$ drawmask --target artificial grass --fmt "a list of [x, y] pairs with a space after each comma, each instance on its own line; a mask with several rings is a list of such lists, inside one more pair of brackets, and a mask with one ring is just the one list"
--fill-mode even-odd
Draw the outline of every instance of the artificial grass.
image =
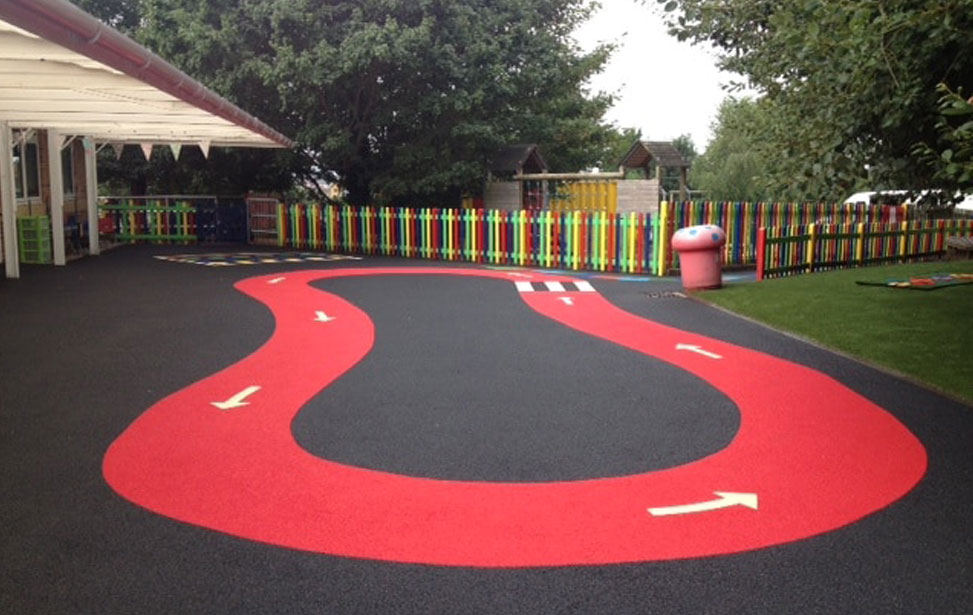
[[735, 312], [815, 341], [823, 345], [899, 372], [973, 404], [973, 285], [955, 286], [932, 291], [919, 291], [855, 284], [860, 280], [875, 281], [936, 273], [973, 273], [973, 260], [885, 266], [818, 273], [752, 283], [730, 284], [720, 290], [698, 293], [700, 298]]

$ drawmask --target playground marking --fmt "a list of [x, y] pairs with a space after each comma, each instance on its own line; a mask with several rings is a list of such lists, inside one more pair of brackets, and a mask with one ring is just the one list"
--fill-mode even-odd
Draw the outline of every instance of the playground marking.
[[560, 297], [557, 299], [561, 300], [564, 304], [569, 306], [574, 305], [573, 300], [572, 298], [568, 297]]
[[284, 281], [287, 278], [283, 277], [277, 277], [270, 280], [268, 280], [268, 284], [274, 285]]
[[361, 260], [362, 257], [324, 253], [295, 252], [277, 253], [243, 252], [229, 253], [184, 254], [172, 255], [157, 255], [153, 258], [165, 261], [201, 265], [211, 267], [221, 267], [242, 265], [273, 264], [309, 262], [321, 262], [345, 260]]
[[237, 393], [225, 401], [221, 402], [211, 402], [212, 405], [222, 410], [226, 410], [249, 405], [249, 402], [243, 401], [248, 397], [261, 390], [261, 387], [256, 385], [252, 385]]
[[[502, 272], [465, 268], [385, 267], [289, 271], [287, 294], [267, 285], [273, 274], [240, 280], [234, 287], [270, 309], [276, 325], [270, 338], [251, 355], [164, 398], [145, 411], [111, 444], [103, 460], [104, 479], [119, 495], [144, 508], [173, 519], [266, 544], [338, 556], [448, 566], [511, 567], [600, 565], [725, 555], [798, 541], [852, 524], [907, 495], [924, 476], [928, 459], [923, 445], [896, 417], [836, 380], [804, 365], [648, 320], [625, 311], [595, 292], [566, 311], [560, 304], [565, 297], [550, 292], [524, 292], [518, 295], [529, 309], [568, 328], [682, 369], [723, 394], [739, 408], [740, 426], [734, 438], [720, 451], [679, 466], [616, 477], [533, 483], [443, 480], [366, 469], [314, 456], [298, 445], [291, 430], [294, 417], [319, 393], [361, 362], [375, 346], [376, 329], [366, 312], [337, 295], [312, 286], [317, 280], [390, 275], [451, 275], [513, 281]], [[209, 401], [256, 380], [273, 392], [273, 403], [256, 403], [246, 412], [198, 412], [199, 407], [241, 408], [262, 387], [251, 385], [223, 402]], [[718, 499], [699, 503], [699, 495], [726, 484], [748, 485], [747, 497], [714, 491]], [[692, 514], [736, 506], [755, 509], [759, 492], [760, 514]], [[342, 326], [319, 327], [308, 315], [341, 313]], [[669, 513], [665, 522], [647, 522], [647, 503], [691, 503], [652, 507]], [[731, 356], [733, 361], [700, 361], [685, 350], [711, 357]], [[570, 289], [571, 277], [544, 277]]]
[[595, 292], [595, 289], [587, 281], [570, 280], [556, 281], [551, 280], [541, 282], [519, 281], [514, 282], [518, 292], [533, 292], [537, 291], [544, 292], [574, 292], [575, 290], [579, 292]]
[[693, 504], [647, 508], [648, 512], [654, 516], [678, 515], [699, 513], [712, 511], [735, 506], [742, 506], [758, 511], [758, 495], [754, 493], [722, 492], [713, 492], [717, 499]]
[[315, 311], [315, 321], [320, 322], [328, 322], [332, 321], [336, 319], [336, 317], [332, 317], [327, 315], [324, 311]]
[[712, 359], [720, 359], [724, 358], [721, 355], [704, 350], [698, 345], [684, 344], [681, 343], [676, 345], [676, 350], [686, 350], [708, 357]]

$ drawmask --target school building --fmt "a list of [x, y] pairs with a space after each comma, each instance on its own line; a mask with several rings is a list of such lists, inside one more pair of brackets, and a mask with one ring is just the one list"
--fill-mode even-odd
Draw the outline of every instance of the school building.
[[199, 147], [207, 155], [210, 147], [292, 147], [290, 139], [202, 85], [155, 54], [65, 0], [5, 0], [0, 3], [0, 229], [0, 256], [6, 277], [19, 278], [21, 258], [28, 262], [39, 248], [50, 254], [55, 265], [65, 265], [71, 252], [99, 254], [96, 153], [101, 147], [137, 144], [148, 154], [153, 146], [167, 146], [178, 152], [180, 147]]

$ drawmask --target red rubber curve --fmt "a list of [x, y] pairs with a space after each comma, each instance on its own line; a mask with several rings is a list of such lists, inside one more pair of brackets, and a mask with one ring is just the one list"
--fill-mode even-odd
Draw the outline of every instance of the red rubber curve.
[[[486, 567], [586, 565], [689, 558], [738, 552], [794, 541], [842, 527], [889, 505], [912, 489], [926, 472], [926, 452], [918, 439], [890, 414], [821, 372], [762, 353], [652, 322], [621, 310], [595, 292], [521, 292], [521, 297], [532, 309], [567, 326], [673, 364], [704, 379], [736, 403], [742, 418], [739, 431], [727, 447], [700, 460], [674, 468], [614, 478], [544, 483], [466, 482], [413, 477], [355, 467], [312, 456], [294, 441], [290, 424], [304, 404], [369, 353], [375, 333], [368, 315], [340, 297], [308, 286], [311, 281], [336, 277], [390, 275], [464, 275], [518, 281], [575, 281], [565, 276], [447, 268], [374, 268], [297, 271], [242, 280], [235, 288], [270, 307], [278, 323], [272, 337], [252, 355], [157, 402], [128, 427], [110, 447], [102, 463], [105, 480], [120, 496], [161, 515], [243, 538], [301, 550], [388, 561]], [[716, 491], [757, 493], [759, 509], [736, 506], [656, 517], [646, 509], [712, 501]], [[257, 385], [261, 388], [237, 399], [242, 405], [223, 410], [213, 406]], [[696, 350], [676, 349], [680, 344], [700, 347]]]

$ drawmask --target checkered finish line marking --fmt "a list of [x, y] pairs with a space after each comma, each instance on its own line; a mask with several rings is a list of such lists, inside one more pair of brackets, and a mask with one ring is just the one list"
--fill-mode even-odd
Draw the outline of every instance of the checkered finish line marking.
[[568, 282], [556, 281], [543, 281], [539, 282], [521, 281], [515, 282], [516, 287], [519, 292], [571, 292], [575, 291], [580, 292], [595, 292], [595, 290], [589, 282], [581, 280]]

